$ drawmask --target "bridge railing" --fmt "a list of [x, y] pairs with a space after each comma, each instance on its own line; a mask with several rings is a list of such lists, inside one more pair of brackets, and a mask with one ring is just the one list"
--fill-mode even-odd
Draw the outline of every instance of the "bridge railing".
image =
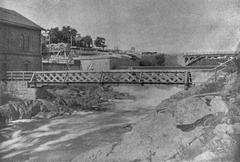
[[231, 58], [225, 62], [220, 64], [221, 65], [216, 66], [213, 70], [215, 72], [214, 77], [215, 77], [215, 81], [217, 81], [217, 79], [221, 73], [221, 72], [226, 71], [231, 72], [229, 73], [237, 71], [235, 61], [239, 59], [240, 59], [240, 55], [236, 55], [236, 56]]
[[30, 81], [33, 75], [34, 71], [8, 71], [6, 72], [6, 76], [5, 80], [8, 81]]
[[198, 71], [212, 71], [216, 69], [210, 69], [206, 68], [200, 69], [192, 68], [194, 69], [186, 68], [179, 68], [180, 69], [175, 68], [171, 69], [136, 69], [112, 70], [100, 72], [72, 70], [73, 71], [8, 71], [6, 80], [11, 81], [27, 81], [30, 85], [35, 86], [40, 85], [40, 86], [44, 85], [55, 84], [65, 84], [84, 83], [107, 84], [181, 84], [188, 85], [192, 84], [191, 72]]

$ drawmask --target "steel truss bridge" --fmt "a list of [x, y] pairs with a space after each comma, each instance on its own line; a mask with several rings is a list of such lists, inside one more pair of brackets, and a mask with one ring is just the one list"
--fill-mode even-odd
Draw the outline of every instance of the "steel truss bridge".
[[231, 51], [214, 51], [212, 52], [188, 52], [183, 54], [185, 65], [185, 66], [189, 66], [203, 59], [215, 60], [220, 59], [224, 59], [225, 61], [229, 61], [228, 60], [233, 58], [234, 57], [235, 57], [240, 54], [239, 52]]
[[187, 70], [113, 70], [109, 71], [100, 72], [80, 71], [36, 71], [32, 72], [26, 71], [7, 71], [7, 81], [27, 81], [30, 87], [40, 87], [46, 85], [70, 84], [181, 84], [187, 86], [191, 84], [191, 73]]
[[226, 67], [228, 63], [233, 61], [235, 59], [239, 59], [239, 55], [231, 53], [229, 54], [224, 53], [220, 55], [212, 54], [195, 55], [193, 54], [189, 55], [185, 55], [185, 58], [189, 64], [195, 60], [200, 57], [227, 57], [227, 61], [217, 66], [205, 66], [193, 67], [189, 66], [181, 67], [164, 67], [156, 69], [151, 69], [113, 70], [97, 72], [91, 71], [36, 71], [8, 71], [6, 74], [6, 81], [27, 81], [29, 87], [39, 87], [47, 85], [80, 84], [179, 84], [184, 85], [187, 87], [192, 84], [191, 72], [196, 71], [201, 71], [216, 72]]

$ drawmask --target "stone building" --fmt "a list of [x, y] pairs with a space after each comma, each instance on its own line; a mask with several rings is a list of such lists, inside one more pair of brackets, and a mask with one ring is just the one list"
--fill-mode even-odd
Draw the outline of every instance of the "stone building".
[[1, 73], [0, 75], [1, 79], [4, 78], [5, 72], [9, 70], [10, 71], [22, 71], [41, 70], [41, 65], [42, 67], [41, 60], [41, 32], [42, 28], [41, 27], [25, 17], [14, 11], [3, 8], [0, 7], [0, 65]]

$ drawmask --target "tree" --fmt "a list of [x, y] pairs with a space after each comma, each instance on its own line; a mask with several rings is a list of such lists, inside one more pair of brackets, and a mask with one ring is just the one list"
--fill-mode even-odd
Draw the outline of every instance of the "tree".
[[141, 61], [140, 59], [139, 66], [153, 66], [153, 65], [151, 61], [142, 59]]
[[98, 47], [103, 48], [103, 49], [108, 46], [105, 45], [105, 38], [101, 37], [97, 37], [94, 42], [95, 46]]
[[72, 28], [69, 26], [63, 26], [61, 33], [62, 31], [62, 41], [65, 43], [71, 43], [75, 44], [75, 40], [77, 32], [77, 30], [73, 28]]
[[74, 45], [75, 43], [75, 36], [76, 38], [77, 30], [73, 28], [72, 28], [69, 26], [63, 26], [61, 30], [60, 31], [58, 27], [53, 28], [52, 27], [49, 31], [51, 42], [52, 43], [61, 43], [59, 42], [67, 43], [71, 43], [71, 38]]
[[164, 54], [158, 54], [160, 55], [156, 55], [155, 57], [157, 65], [160, 66], [164, 65], [165, 61], [165, 57]]
[[87, 48], [92, 48], [93, 46], [93, 41], [91, 37], [92, 36], [86, 35], [88, 36], [83, 37], [79, 40], [77, 42], [77, 46]]
[[62, 38], [62, 35], [58, 27], [54, 27], [56, 28], [52, 28], [49, 30], [50, 40], [51, 43], [57, 43], [61, 42]]
[[157, 55], [152, 55], [142, 56], [142, 57], [139, 64], [141, 66], [163, 66], [165, 62], [165, 58], [164, 54], [161, 54]]

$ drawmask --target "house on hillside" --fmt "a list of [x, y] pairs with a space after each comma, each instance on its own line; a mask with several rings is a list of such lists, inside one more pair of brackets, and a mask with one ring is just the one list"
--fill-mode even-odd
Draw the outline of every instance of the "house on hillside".
[[3, 79], [5, 74], [7, 70], [14, 71], [22, 71], [41, 70], [41, 59], [42, 61], [41, 54], [41, 32], [42, 28], [38, 25], [33, 22], [20, 14], [12, 10], [5, 9], [0, 7], [0, 68], [1, 70], [0, 79]]

